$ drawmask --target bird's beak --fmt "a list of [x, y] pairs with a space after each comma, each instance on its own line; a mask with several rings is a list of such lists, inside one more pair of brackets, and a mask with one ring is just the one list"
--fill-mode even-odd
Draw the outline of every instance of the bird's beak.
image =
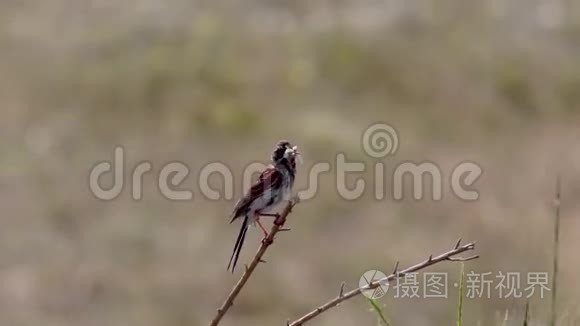
[[292, 148], [297, 158], [299, 163], [301, 164], [303, 163], [301, 153], [297, 150], [297, 146], [293, 146], [293, 148]]

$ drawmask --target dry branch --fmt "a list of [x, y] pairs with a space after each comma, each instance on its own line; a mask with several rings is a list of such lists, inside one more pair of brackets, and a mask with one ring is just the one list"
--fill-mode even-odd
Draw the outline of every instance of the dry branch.
[[371, 282], [365, 286], [344, 293], [342, 287], [339, 296], [325, 303], [309, 313], [290, 323], [286, 323], [290, 326], [300, 326], [313, 319], [332, 308], [347, 300], [360, 294], [364, 291], [374, 289], [381, 285], [389, 282], [406, 274], [415, 272], [443, 261], [463, 261], [472, 260], [479, 257], [476, 255], [463, 258], [457, 257], [453, 257], [464, 252], [472, 250], [476, 247], [474, 242], [461, 246], [461, 240], [460, 238], [453, 249], [438, 256], [434, 257], [431, 254], [428, 259], [422, 262], [401, 271], [397, 271], [399, 263], [397, 261], [394, 271], [389, 275], [381, 279]]
[[247, 264], [243, 274], [240, 279], [231, 291], [226, 299], [218, 310], [210, 325], [214, 326], [218, 325], [222, 318], [233, 304], [235, 299], [250, 277], [259, 263], [265, 263], [266, 261], [262, 258], [267, 250], [273, 243], [276, 233], [283, 231], [290, 231], [282, 226], [286, 223], [286, 218], [296, 203], [296, 201], [289, 201], [277, 218], [275, 220], [267, 238], [263, 239], [261, 244], [252, 261], [248, 266]]

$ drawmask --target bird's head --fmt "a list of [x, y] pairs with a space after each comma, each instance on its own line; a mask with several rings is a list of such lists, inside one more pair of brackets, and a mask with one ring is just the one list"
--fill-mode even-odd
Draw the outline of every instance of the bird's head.
[[271, 159], [274, 164], [278, 163], [285, 159], [290, 163], [293, 168], [295, 168], [295, 163], [296, 159], [300, 154], [296, 146], [285, 140], [280, 140], [282, 141], [278, 141], [273, 151]]

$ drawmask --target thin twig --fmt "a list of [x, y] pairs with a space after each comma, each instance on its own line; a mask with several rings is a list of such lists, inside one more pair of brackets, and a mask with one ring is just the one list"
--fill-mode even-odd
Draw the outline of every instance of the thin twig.
[[558, 268], [559, 252], [560, 220], [561, 194], [561, 177], [558, 175], [556, 183], [556, 192], [554, 201], [555, 211], [554, 235], [553, 258], [553, 268], [552, 291], [551, 310], [551, 314], [550, 325], [555, 326], [557, 317], [557, 294]]
[[523, 326], [528, 326], [529, 309], [529, 300], [526, 300], [525, 313], [523, 322]]
[[[475, 249], [475, 243], [473, 242], [461, 246], [459, 240], [454, 249], [434, 257], [431, 254], [428, 259], [420, 263], [403, 270], [399, 272], [395, 269], [393, 273], [381, 279], [373, 281], [362, 287], [360, 287], [345, 293], [323, 304], [312, 311], [289, 324], [289, 326], [300, 326], [315, 318], [321, 314], [347, 300], [360, 294], [364, 291], [377, 288], [382, 284], [389, 282], [406, 274], [415, 272], [443, 261], [455, 261], [459, 259], [453, 257], [459, 254]], [[479, 256], [473, 256], [462, 259], [463, 261], [468, 260], [475, 259]]]
[[472, 255], [474, 256], [464, 257], [450, 257], [446, 260], [452, 261], [454, 261], [463, 262], [473, 260], [479, 258], [479, 255]]
[[240, 279], [231, 291], [226, 299], [218, 310], [210, 325], [214, 326], [218, 325], [222, 318], [233, 304], [235, 299], [245, 285], [259, 263], [265, 263], [266, 261], [262, 258], [267, 250], [273, 243], [276, 234], [281, 231], [288, 231], [283, 228], [286, 218], [296, 203], [295, 201], [289, 201], [274, 222], [267, 238], [263, 240], [251, 263], [247, 265], [243, 274]]

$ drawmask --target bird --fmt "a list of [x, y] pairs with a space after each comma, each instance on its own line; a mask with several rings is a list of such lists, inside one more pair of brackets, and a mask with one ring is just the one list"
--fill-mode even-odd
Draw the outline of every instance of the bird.
[[260, 221], [260, 216], [269, 216], [278, 217], [278, 213], [269, 213], [269, 211], [284, 199], [290, 196], [293, 188], [296, 172], [296, 159], [299, 154], [297, 147], [286, 140], [281, 140], [276, 143], [271, 156], [271, 163], [260, 175], [258, 179], [251, 187], [242, 198], [238, 200], [231, 215], [230, 224], [239, 219], [243, 219], [240, 229], [227, 269], [234, 273], [235, 268], [242, 248], [247, 231], [250, 225], [258, 225], [264, 233], [264, 239], [268, 237], [268, 233]]

